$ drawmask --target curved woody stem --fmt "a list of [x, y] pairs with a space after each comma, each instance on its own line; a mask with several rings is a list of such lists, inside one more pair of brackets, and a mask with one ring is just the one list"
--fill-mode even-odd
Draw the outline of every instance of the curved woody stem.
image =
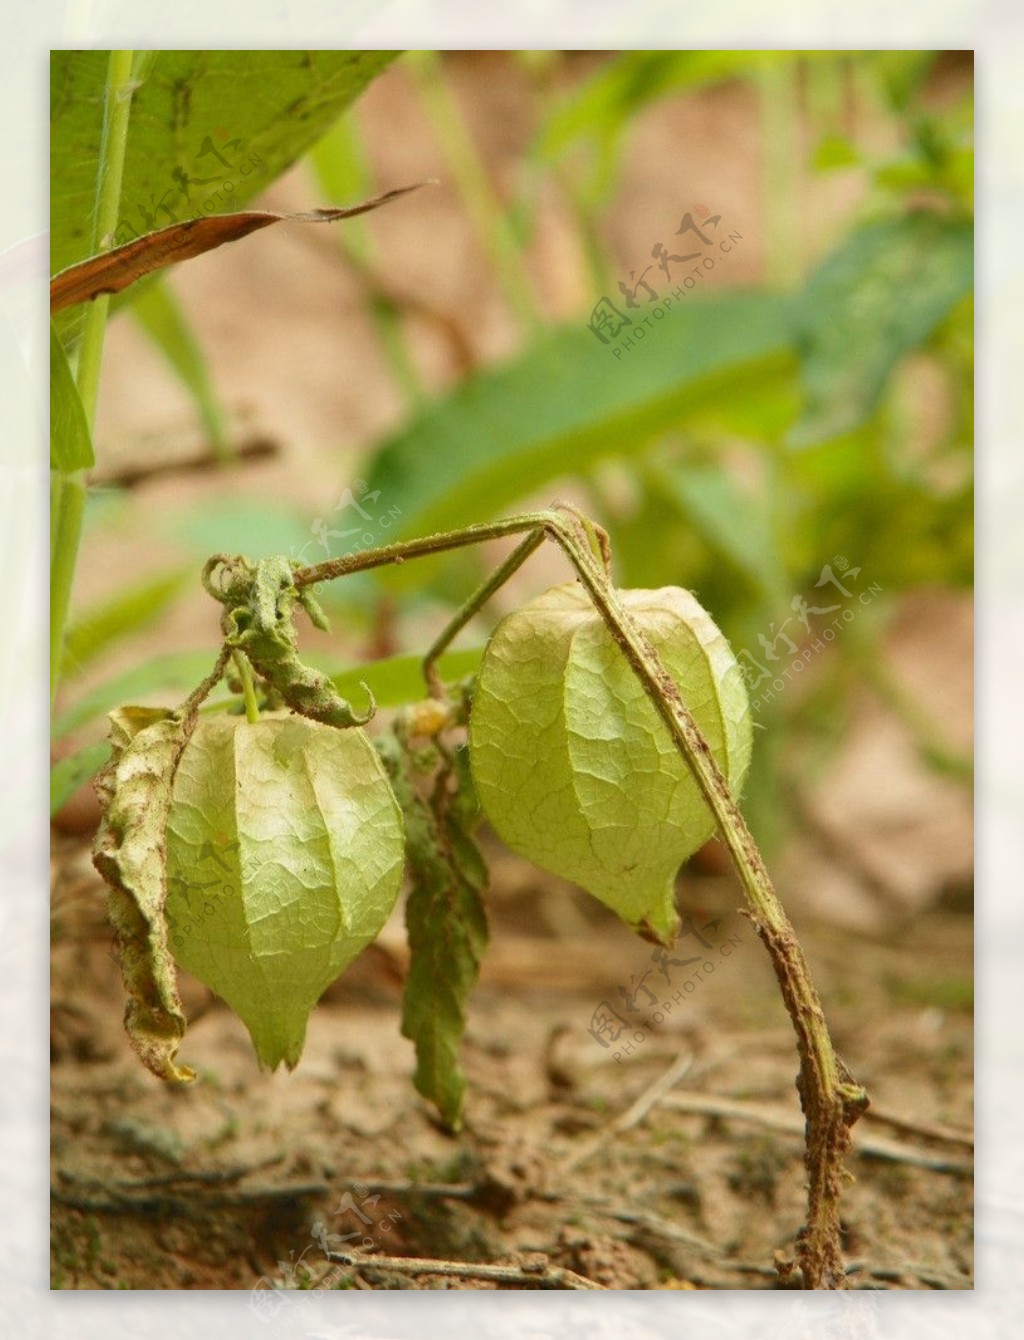
[[741, 881], [748, 905], [745, 911], [768, 952], [796, 1036], [800, 1065], [797, 1086], [806, 1125], [805, 1165], [808, 1173], [808, 1219], [798, 1238], [797, 1255], [805, 1289], [843, 1289], [846, 1275], [841, 1248], [839, 1206], [845, 1174], [843, 1164], [852, 1126], [868, 1106], [868, 1098], [835, 1051], [808, 964], [756, 844], [701, 731], [653, 645], [622, 604], [610, 580], [607, 536], [597, 525], [567, 506], [456, 531], [409, 541], [295, 570], [294, 584], [298, 588], [375, 567], [523, 533], [526, 537], [494, 574], [463, 605], [426, 655], [424, 670], [432, 695], [441, 689], [434, 666], [439, 655], [473, 615], [547, 537], [560, 546], [665, 725], [713, 813]]

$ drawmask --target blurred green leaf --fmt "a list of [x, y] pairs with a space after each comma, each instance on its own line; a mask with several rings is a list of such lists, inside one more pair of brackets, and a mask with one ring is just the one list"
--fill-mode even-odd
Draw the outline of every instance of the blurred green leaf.
[[801, 446], [848, 432], [872, 412], [898, 359], [925, 340], [940, 325], [960, 299], [971, 290], [973, 279], [973, 230], [970, 224], [923, 211], [867, 224], [852, 232], [810, 280], [800, 305], [799, 342], [807, 401], [803, 416], [791, 434], [792, 445]]
[[[135, 67], [144, 80], [134, 93], [123, 178], [120, 241], [182, 219], [230, 211], [260, 191], [306, 151], [397, 52], [384, 51], [191, 50], [147, 52], [147, 61]], [[59, 50], [51, 52], [51, 272], [56, 272], [90, 255], [91, 221], [95, 203], [95, 165], [99, 160], [107, 54], [104, 50]], [[82, 318], [71, 311], [57, 324], [62, 333]]]
[[951, 198], [962, 211], [972, 213], [974, 190], [974, 148], [950, 145], [936, 158], [924, 156], [916, 149], [878, 165], [873, 171], [875, 186], [902, 196], [923, 192], [942, 193]]
[[[122, 704], [139, 702], [157, 695], [172, 703], [184, 698], [211, 669], [216, 653], [210, 648], [205, 650], [171, 653], [158, 656], [113, 677], [64, 708], [53, 723], [53, 737], [60, 739]], [[352, 700], [362, 701], [361, 683], [367, 683], [381, 709], [421, 701], [426, 693], [422, 670], [422, 655], [408, 654], [381, 659], [335, 672], [331, 677], [340, 694]], [[439, 660], [439, 671], [443, 681], [454, 682], [475, 672], [482, 657], [483, 646], [448, 651]], [[325, 656], [303, 652], [303, 658], [314, 664], [323, 663]], [[209, 701], [214, 704], [219, 700], [214, 696]]]
[[852, 167], [861, 165], [862, 159], [855, 145], [846, 137], [835, 134], [825, 135], [818, 143], [811, 158], [812, 166], [816, 171], [827, 171]]
[[856, 431], [787, 456], [778, 494], [792, 501], [784, 522], [790, 554], [787, 566], [800, 591], [821, 571], [822, 565], [838, 552], [863, 569], [865, 579], [880, 582], [887, 593], [919, 585], [963, 585], [971, 582], [973, 558], [973, 511], [969, 461], [960, 473], [968, 477], [955, 487], [930, 483], [926, 463], [908, 471], [906, 460], [891, 461], [887, 452], [885, 416], [875, 415]]
[[89, 428], [70, 366], [54, 324], [50, 322], [50, 469], [64, 474], [91, 468], [94, 464], [94, 455]]
[[[360, 686], [363, 682], [370, 688], [380, 708], [389, 708], [422, 701], [426, 695], [421, 655], [410, 654], [379, 659], [362, 665], [333, 673], [331, 679], [341, 696], [350, 700], [359, 700], [361, 696]], [[453, 682], [475, 673], [483, 654], [483, 646], [446, 652], [437, 663], [442, 681]]]
[[874, 51], [866, 54], [866, 58], [873, 66], [881, 88], [888, 99], [891, 106], [896, 113], [905, 113], [917, 97], [934, 65], [938, 52], [922, 50], [891, 50]]
[[53, 721], [52, 732], [54, 738], [60, 739], [120, 705], [141, 702], [158, 694], [163, 695], [168, 702], [175, 703], [183, 698], [210, 672], [216, 657], [215, 649], [208, 648], [202, 650], [167, 653], [152, 658], [110, 678], [63, 708]]
[[742, 488], [724, 466], [703, 466], [683, 463], [674, 467], [653, 466], [646, 472], [648, 478], [656, 478], [665, 492], [675, 499], [688, 525], [699, 534], [711, 550], [726, 559], [772, 606], [787, 598], [787, 582], [776, 544], [772, 520], [770, 491], [762, 488], [755, 491]]
[[524, 496], [567, 476], [581, 474], [603, 458], [635, 456], [664, 431], [682, 425], [690, 414], [728, 404], [752, 380], [762, 375], [789, 376], [794, 320], [791, 302], [776, 295], [754, 295], [685, 303], [670, 310], [646, 343], [626, 352], [621, 361], [585, 327], [556, 329], [508, 365], [473, 377], [422, 414], [375, 453], [368, 476], [369, 488], [381, 490], [382, 505], [400, 509], [404, 536], [446, 529], [499, 514]]
[[715, 603], [706, 599], [711, 556], [703, 539], [684, 523], [678, 499], [670, 494], [652, 474], [646, 462], [626, 468], [634, 477], [605, 485], [606, 468], [590, 480], [596, 496], [592, 514], [600, 518], [610, 537], [617, 583], [626, 588], [651, 589], [667, 584], [678, 585], [699, 592], [703, 604], [715, 615]]
[[192, 575], [191, 569], [176, 568], [135, 584], [125, 584], [115, 596], [78, 613], [67, 629], [62, 670], [66, 678], [78, 673], [113, 643], [149, 625], [164, 611]]
[[54, 815], [77, 790], [103, 767], [111, 755], [111, 746], [106, 741], [87, 745], [52, 766], [50, 772], [50, 816]]
[[206, 361], [184, 312], [164, 278], [160, 278], [140, 290], [132, 305], [132, 313], [176, 372], [195, 403], [214, 455], [223, 458], [230, 456], [231, 449], [222, 408], [208, 370]]
[[[239, 553], [254, 559], [282, 554], [308, 562], [314, 562], [325, 557], [314, 533], [296, 509], [255, 497], [228, 497], [224, 496], [190, 505], [174, 514], [166, 522], [167, 530], [175, 537], [187, 543], [203, 559], [216, 552]], [[336, 491], [332, 483], [330, 501]]]

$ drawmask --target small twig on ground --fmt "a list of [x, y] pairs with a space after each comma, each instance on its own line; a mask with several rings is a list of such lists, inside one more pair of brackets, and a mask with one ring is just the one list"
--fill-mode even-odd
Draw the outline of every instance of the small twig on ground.
[[650, 1112], [691, 1069], [694, 1059], [691, 1052], [679, 1054], [668, 1069], [652, 1083], [626, 1111], [612, 1121], [585, 1145], [576, 1151], [563, 1166], [565, 1172], [572, 1172], [599, 1150], [611, 1139], [626, 1132], [642, 1122]]
[[[771, 1129], [803, 1137], [804, 1125], [798, 1118], [735, 1100], [705, 1095], [675, 1094], [664, 1098], [665, 1106], [680, 1112], [745, 1121]], [[865, 1156], [879, 1158], [961, 1176], [972, 1176], [974, 1171], [971, 1163], [921, 1151], [896, 1142], [861, 1133], [853, 1143], [854, 1150]]]
[[358, 1253], [328, 1252], [327, 1257], [331, 1262], [349, 1267], [356, 1271], [373, 1270], [392, 1271], [411, 1275], [426, 1274], [450, 1277], [490, 1280], [497, 1283], [530, 1285], [539, 1288], [582, 1289], [596, 1290], [604, 1287], [566, 1268], [554, 1266], [544, 1260], [539, 1260], [535, 1268], [527, 1265], [511, 1266], [455, 1262], [440, 1259], [395, 1257], [391, 1256], [363, 1256]]
[[[686, 1231], [671, 1221], [651, 1212], [615, 1205], [600, 1198], [581, 1197], [572, 1199], [574, 1204], [578, 1204], [599, 1215], [630, 1225], [642, 1228], [663, 1239], [681, 1243], [717, 1260], [726, 1255], [724, 1249], [705, 1239]], [[774, 1276], [776, 1272], [773, 1267], [765, 1272]]]
[[108, 1195], [91, 1195], [86, 1192], [70, 1192], [57, 1187], [51, 1188], [51, 1199], [75, 1209], [97, 1213], [165, 1213], [186, 1216], [194, 1215], [199, 1209], [240, 1207], [268, 1201], [318, 1198], [331, 1194], [331, 1186], [321, 1182], [256, 1185], [211, 1193], [195, 1191], [191, 1196], [153, 1190], [148, 1193], [121, 1189], [97, 1182], [87, 1184], [108, 1191]]
[[285, 1155], [277, 1154], [256, 1163], [237, 1165], [231, 1168], [196, 1170], [180, 1170], [138, 1179], [121, 1180], [114, 1183], [86, 1176], [64, 1169], [59, 1170], [59, 1178], [65, 1182], [121, 1193], [187, 1182], [202, 1184], [219, 1184], [239, 1181], [252, 1173], [281, 1163]]
[[935, 1267], [919, 1263], [904, 1263], [898, 1266], [872, 1268], [865, 1273], [872, 1278], [887, 1281], [903, 1282], [909, 1277], [919, 1280], [933, 1288], [944, 1290], [972, 1290], [974, 1285], [971, 1279], [967, 1276], [941, 1270]]
[[868, 1119], [908, 1133], [918, 1135], [922, 1138], [939, 1142], [958, 1144], [974, 1149], [974, 1133], [940, 1125], [927, 1123], [903, 1117], [872, 1105], [864, 1116]]
[[359, 1175], [346, 1175], [344, 1180], [351, 1186], [364, 1186], [370, 1190], [398, 1195], [421, 1195], [429, 1197], [459, 1199], [471, 1199], [480, 1189], [473, 1183], [439, 1183], [384, 1179]]

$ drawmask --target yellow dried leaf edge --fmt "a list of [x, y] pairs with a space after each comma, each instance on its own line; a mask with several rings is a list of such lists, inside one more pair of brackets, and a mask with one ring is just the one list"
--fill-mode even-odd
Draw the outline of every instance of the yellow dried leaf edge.
[[187, 1023], [179, 997], [175, 963], [169, 948], [165, 913], [166, 889], [166, 829], [175, 772], [194, 722], [163, 709], [124, 707], [109, 714], [113, 758], [95, 782], [103, 814], [94, 849], [93, 862], [109, 887], [108, 912], [115, 931], [126, 994], [125, 1027], [133, 1047], [149, 1070], [162, 1079], [180, 1082], [193, 1081], [196, 1072], [175, 1060]]

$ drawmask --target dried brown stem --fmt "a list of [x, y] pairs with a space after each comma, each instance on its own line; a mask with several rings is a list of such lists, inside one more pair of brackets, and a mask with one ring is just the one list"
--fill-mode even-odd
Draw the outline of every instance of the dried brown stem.
[[[561, 546], [598, 611], [667, 728], [712, 811], [741, 880], [749, 906], [746, 912], [769, 954], [796, 1036], [800, 1065], [797, 1087], [805, 1119], [805, 1164], [808, 1176], [808, 1214], [797, 1247], [805, 1288], [844, 1288], [845, 1273], [840, 1240], [839, 1202], [845, 1175], [843, 1165], [853, 1124], [868, 1106], [868, 1098], [835, 1052], [809, 967], [753, 838], [704, 737], [655, 648], [620, 601], [609, 580], [607, 541], [598, 527], [569, 508], [558, 508], [444, 534], [408, 541], [297, 571], [294, 583], [301, 586], [371, 568], [517, 534], [529, 535], [498, 573], [503, 581], [545, 535]], [[458, 613], [453, 623], [430, 649], [435, 659], [482, 602], [494, 593], [501, 581], [490, 579]]]

